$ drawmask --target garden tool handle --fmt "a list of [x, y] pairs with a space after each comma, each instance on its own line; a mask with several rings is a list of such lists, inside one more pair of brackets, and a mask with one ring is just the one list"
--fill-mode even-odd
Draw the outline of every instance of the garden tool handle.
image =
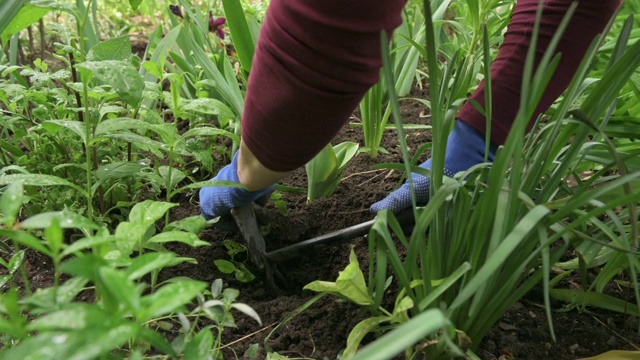
[[[348, 241], [367, 234], [377, 219], [373, 219], [350, 227], [319, 236], [306, 240], [266, 253], [266, 257], [269, 261], [278, 262], [290, 259], [296, 257], [302, 249], [315, 245], [336, 243]], [[395, 215], [399, 222], [403, 227], [414, 223], [414, 218], [413, 209], [407, 209]]]
[[266, 247], [265, 242], [259, 227], [253, 203], [250, 203], [231, 210], [231, 215], [235, 222], [246, 244], [251, 259], [255, 265], [262, 269], [264, 266], [264, 259], [266, 252]]

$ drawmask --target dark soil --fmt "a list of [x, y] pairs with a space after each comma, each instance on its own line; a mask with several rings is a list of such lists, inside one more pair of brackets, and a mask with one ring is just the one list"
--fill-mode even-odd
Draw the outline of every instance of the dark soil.
[[[226, 287], [240, 289], [240, 301], [253, 307], [262, 318], [263, 326], [241, 314], [236, 314], [237, 327], [224, 332], [225, 358], [241, 358], [250, 345], [257, 344], [260, 349], [260, 359], [265, 357], [265, 338], [290, 314], [314, 297], [315, 293], [301, 290], [305, 285], [315, 280], [333, 281], [347, 264], [350, 247], [355, 246], [361, 265], [367, 267], [367, 239], [359, 238], [350, 243], [319, 246], [307, 250], [294, 260], [282, 263], [278, 266], [288, 282], [283, 294], [277, 294], [266, 289], [264, 275], [247, 260], [246, 265], [255, 271], [257, 279], [249, 283], [238, 282], [232, 275], [224, 275], [213, 265], [215, 259], [230, 259], [222, 240], [230, 239], [243, 243], [239, 235], [209, 228], [200, 236], [211, 243], [210, 247], [192, 249], [185, 246], [173, 249], [181, 255], [196, 258], [198, 265], [184, 264], [177, 268], [165, 270], [164, 277], [184, 276], [209, 282], [222, 277]], [[637, 322], [634, 318], [595, 309], [580, 312], [576, 310], [563, 311], [564, 304], [553, 303], [553, 323], [557, 338], [556, 343], [552, 340], [545, 314], [541, 292], [535, 289], [505, 313], [501, 319], [480, 343], [475, 353], [483, 359], [573, 359], [597, 355], [612, 349], [638, 350]], [[288, 215], [283, 215], [271, 204], [266, 205], [270, 218], [270, 231], [265, 237], [269, 250], [361, 223], [373, 218], [368, 209], [370, 204], [382, 198], [399, 184], [402, 175], [396, 171], [370, 169], [375, 164], [401, 161], [396, 131], [387, 131], [382, 143], [389, 153], [380, 155], [376, 160], [361, 153], [351, 161], [343, 173], [344, 179], [333, 196], [307, 204], [305, 194], [282, 193]], [[366, 316], [357, 306], [325, 296], [269, 336], [267, 345], [279, 354], [297, 358], [335, 359], [344, 347], [350, 330]], [[415, 101], [406, 101], [401, 104], [405, 122], [424, 123], [424, 108]], [[406, 139], [413, 155], [419, 145], [431, 140], [429, 131], [409, 130]], [[332, 144], [348, 140], [362, 143], [361, 128], [348, 124]], [[194, 198], [174, 211], [173, 215], [176, 219], [197, 214], [200, 210]], [[282, 181], [283, 185], [305, 187], [307, 179], [303, 168]], [[415, 89], [413, 95], [419, 97], [425, 95], [423, 90]]]

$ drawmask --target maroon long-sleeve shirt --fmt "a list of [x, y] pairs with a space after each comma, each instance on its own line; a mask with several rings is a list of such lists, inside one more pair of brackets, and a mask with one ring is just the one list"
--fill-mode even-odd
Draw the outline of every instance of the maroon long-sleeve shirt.
[[[242, 120], [242, 139], [263, 165], [274, 171], [289, 171], [304, 165], [338, 133], [369, 88], [378, 81], [381, 64], [380, 32], [384, 30], [390, 33], [401, 24], [401, 12], [406, 0], [272, 0], [261, 31], [249, 80]], [[505, 141], [519, 107], [522, 73], [534, 25], [538, 0], [519, 0], [497, 56], [491, 68], [493, 108], [491, 130], [492, 140], [499, 145]], [[544, 112], [566, 88], [591, 42], [603, 30], [622, 0], [581, 0], [558, 47], [558, 51], [562, 53], [560, 64], [535, 113]], [[536, 52], [539, 60], [573, 0], [545, 0], [542, 23]], [[468, 102], [461, 109], [457, 118], [485, 133], [485, 118]], [[484, 84], [480, 85], [471, 98], [484, 105]]]

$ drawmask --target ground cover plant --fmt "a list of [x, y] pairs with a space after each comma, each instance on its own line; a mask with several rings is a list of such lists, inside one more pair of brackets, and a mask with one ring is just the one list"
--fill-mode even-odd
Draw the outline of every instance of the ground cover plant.
[[[443, 148], [455, 110], [488, 68], [514, 2], [508, 1], [452, 1], [410, 2], [404, 15], [405, 22], [389, 46], [382, 82], [371, 90], [347, 127], [325, 153], [280, 185], [267, 209], [272, 220], [264, 230], [271, 249], [371, 219], [367, 207], [397, 185], [402, 173], [430, 152], [434, 159], [432, 199], [426, 207], [413, 209], [419, 224], [406, 236], [391, 213], [381, 213], [368, 237], [350, 244], [312, 249], [282, 266], [288, 285], [283, 294], [266, 293], [260, 271], [253, 268], [238, 236], [211, 227], [199, 214], [195, 189], [216, 184], [207, 180], [237, 149], [243, 96], [265, 3], [231, 1], [194, 4], [182, 1], [163, 6], [134, 0], [125, 6], [98, 1], [8, 1], [0, 5], [0, 31], [4, 56], [0, 60], [1, 160], [0, 181], [0, 287], [0, 358], [159, 358], [352, 358], [365, 359], [470, 357], [475, 358], [571, 358], [595, 355], [611, 349], [638, 349], [637, 222], [638, 147], [637, 132], [640, 52], [634, 2], [627, 2], [604, 37], [596, 40], [568, 89], [526, 138], [523, 127], [558, 59], [547, 55], [538, 71], [528, 70], [526, 92], [514, 130], [494, 162], [442, 181]], [[136, 48], [125, 33], [140, 25], [118, 19], [115, 13], [159, 18], [156, 26], [142, 28], [148, 41]], [[606, 325], [579, 325], [597, 333], [595, 341], [563, 325], [590, 316]]]

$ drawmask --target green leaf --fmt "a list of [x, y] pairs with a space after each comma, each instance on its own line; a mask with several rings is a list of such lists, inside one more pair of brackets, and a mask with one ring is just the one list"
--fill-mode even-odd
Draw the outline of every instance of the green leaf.
[[340, 272], [338, 278], [335, 283], [323, 281], [315, 281], [305, 286], [304, 289], [320, 292], [327, 292], [336, 295], [340, 295], [359, 305], [365, 306], [373, 304], [373, 300], [370, 298], [364, 277], [360, 267], [353, 247], [352, 246], [350, 257], [350, 262], [344, 270]]
[[86, 237], [75, 241], [64, 249], [61, 254], [63, 256], [69, 255], [75, 252], [93, 248], [100, 245], [111, 242], [115, 242], [116, 237], [113, 235], [103, 235], [101, 236], [96, 236]]
[[107, 267], [108, 263], [102, 258], [93, 254], [89, 254], [79, 257], [74, 257], [61, 264], [61, 270], [65, 273], [84, 278], [96, 282], [98, 281], [98, 269], [101, 267]]
[[343, 353], [342, 358], [345, 359], [349, 359], [354, 356], [359, 347], [362, 340], [367, 334], [377, 329], [381, 323], [389, 321], [391, 319], [387, 316], [379, 316], [377, 317], [368, 318], [359, 322], [351, 331], [347, 339], [347, 346]]
[[22, 231], [8, 230], [4, 229], [0, 229], [0, 236], [11, 239], [21, 244], [37, 251], [48, 256], [51, 256], [51, 252], [44, 246], [40, 239], [28, 233]]
[[202, 115], [211, 115], [218, 116], [226, 118], [234, 118], [235, 116], [228, 106], [216, 99], [208, 98], [199, 98], [190, 100], [186, 99], [181, 99], [181, 110]]
[[183, 359], [205, 359], [209, 358], [209, 354], [213, 347], [213, 336], [210, 329], [207, 327], [200, 331], [188, 342], [183, 354]]
[[158, 168], [158, 172], [165, 182], [168, 190], [173, 189], [183, 180], [186, 178], [186, 174], [185, 174], [180, 170], [176, 168], [171, 168], [168, 166], [161, 166]]
[[214, 260], [214, 264], [218, 269], [221, 272], [226, 274], [230, 274], [235, 272], [235, 266], [233, 262], [227, 260], [221, 259], [216, 259], [218, 260]]
[[129, 221], [133, 223], [145, 225], [151, 225], [164, 216], [167, 211], [172, 208], [177, 206], [178, 204], [150, 200], [146, 200], [135, 205], [131, 210], [129, 216]]
[[30, 186], [68, 186], [81, 193], [86, 197], [87, 195], [86, 191], [83, 189], [65, 179], [53, 175], [33, 174], [11, 174], [9, 175], [4, 175], [0, 176], [0, 186], [4, 185], [8, 185], [15, 182], [21, 182], [25, 185]]
[[585, 358], [581, 358], [578, 360], [634, 360], [640, 358], [640, 351], [631, 351], [615, 350], [611, 350], [593, 357]]
[[207, 242], [199, 239], [199, 238], [196, 234], [182, 231], [168, 231], [156, 235], [149, 239], [148, 242], [155, 243], [178, 242], [184, 243], [194, 247], [207, 246], [211, 245]]
[[142, 0], [129, 0], [129, 3], [132, 9], [132, 10], [136, 11], [142, 2]]
[[49, 226], [45, 229], [44, 233], [44, 237], [53, 256], [57, 258], [63, 243], [63, 234], [59, 219], [53, 218]]
[[127, 276], [126, 272], [117, 270], [104, 266], [99, 268], [98, 272], [99, 280], [98, 284], [102, 284], [103, 286], [96, 285], [105, 300], [109, 299], [116, 310], [121, 305], [125, 306], [127, 310], [135, 314], [140, 310], [140, 297], [135, 285]]
[[105, 181], [113, 179], [118, 179], [133, 175], [139, 173], [140, 170], [145, 167], [139, 163], [133, 162], [120, 161], [117, 162], [106, 164], [99, 167], [95, 172], [96, 178], [104, 182]]
[[590, 306], [606, 310], [613, 311], [624, 314], [630, 314], [634, 316], [640, 316], [640, 314], [637, 307], [633, 306], [628, 302], [605, 294], [592, 291], [588, 291], [572, 289], [550, 289], [550, 294], [554, 299], [566, 302], [581, 307]]
[[351, 360], [383, 360], [395, 358], [396, 355], [402, 352], [431, 334], [435, 334], [438, 330], [452, 325], [443, 313], [438, 309], [431, 309], [417, 315], [408, 322], [385, 334], [377, 340], [361, 349]]
[[249, 74], [252, 64], [252, 60], [255, 50], [255, 44], [251, 35], [241, 4], [239, 0], [223, 0], [222, 2], [225, 14], [230, 31], [234, 46], [237, 52], [240, 63], [245, 73]]
[[41, 213], [30, 217], [21, 223], [22, 228], [29, 229], [42, 229], [47, 228], [52, 225], [54, 221], [59, 223], [59, 227], [66, 229], [72, 228], [83, 229], [91, 229], [96, 230], [101, 228], [92, 221], [85, 217], [68, 210], [61, 210], [63, 211]]
[[82, 141], [86, 144], [86, 128], [87, 124], [78, 121], [72, 120], [47, 120], [42, 123], [42, 127], [54, 136], [61, 128], [65, 128], [72, 131], [74, 133], [79, 136]]
[[235, 269], [234, 274], [237, 280], [241, 282], [247, 283], [252, 281], [255, 279], [255, 275], [249, 271], [243, 263], [238, 263]]
[[[4, 0], [0, 5], [0, 34], [4, 34], [6, 29], [10, 26], [12, 22], [20, 11], [24, 4], [28, 2], [25, 0]], [[13, 34], [9, 34], [8, 33], [9, 37]], [[6, 42], [4, 45], [6, 46]]]
[[87, 54], [86, 59], [88, 61], [103, 61], [107, 60], [130, 61], [132, 54], [131, 43], [128, 36], [120, 36], [122, 37], [113, 38], [99, 43], [92, 47]]
[[154, 293], [146, 296], [142, 298], [142, 308], [144, 315], [138, 320], [144, 321], [168, 314], [174, 312], [184, 305], [190, 302], [207, 287], [206, 283], [198, 281], [184, 279], [164, 286]]
[[140, 279], [145, 275], [153, 271], [162, 269], [166, 267], [171, 266], [176, 256], [174, 253], [164, 252], [150, 252], [136, 257], [126, 269], [125, 272], [129, 281], [134, 281]]
[[198, 234], [206, 228], [207, 222], [205, 218], [199, 215], [188, 217], [172, 222], [165, 226], [164, 230], [176, 229]]
[[81, 330], [93, 327], [110, 327], [115, 321], [120, 322], [120, 318], [116, 317], [97, 306], [86, 303], [77, 302], [63, 305], [63, 309], [52, 312], [36, 319], [28, 325], [29, 331], [37, 331], [41, 332], [59, 330]]
[[85, 278], [77, 277], [73, 277], [58, 287], [51, 287], [39, 290], [32, 295], [21, 299], [21, 303], [28, 305], [32, 308], [31, 315], [34, 315], [45, 312], [46, 313], [55, 310], [59, 310], [60, 304], [65, 304], [71, 302], [80, 292], [84, 290], [88, 280]]
[[[18, 2], [9, 0], [8, 4], [0, 6], [0, 10], [13, 13], [13, 16], [8, 24], [3, 27], [1, 22], [0, 25], [0, 40], [3, 44], [7, 44], [8, 40], [15, 34], [41, 19], [45, 15], [50, 11], [50, 9], [38, 7], [31, 5], [25, 1], [20, 1]], [[16, 12], [15, 11], [16, 6], [20, 10]], [[4, 16], [1, 21], [5, 21]], [[8, 10], [4, 8], [8, 6]], [[25, 5], [20, 7], [23, 3]]]
[[134, 337], [137, 331], [137, 325], [124, 322], [108, 328], [98, 327], [92, 327], [78, 331], [66, 332], [62, 331], [54, 332], [46, 332], [26, 339], [17, 346], [4, 352], [2, 359], [16, 359], [29, 360], [52, 359], [81, 360], [98, 358], [121, 346]]
[[101, 61], [86, 61], [75, 66], [79, 68], [89, 70], [97, 78], [102, 82], [112, 87], [124, 102], [135, 108], [141, 101], [144, 88], [144, 82], [138, 71], [129, 61], [115, 60], [105, 60]]
[[23, 182], [14, 182], [5, 188], [1, 198], [0, 199], [0, 213], [4, 217], [0, 218], [0, 223], [4, 223], [6, 227], [11, 228], [17, 219], [18, 214], [25, 199], [23, 186]]

